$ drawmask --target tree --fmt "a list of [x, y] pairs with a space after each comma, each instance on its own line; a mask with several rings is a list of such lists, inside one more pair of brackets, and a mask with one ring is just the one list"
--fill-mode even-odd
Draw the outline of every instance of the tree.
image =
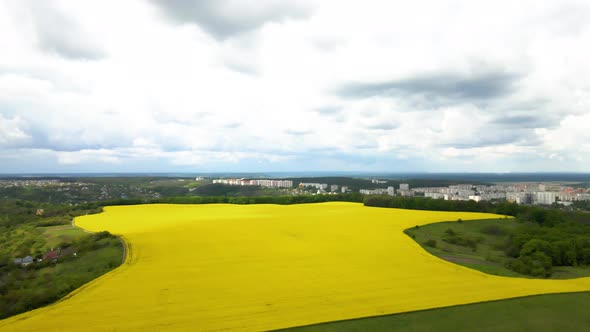
[[524, 244], [520, 252], [520, 256], [509, 265], [509, 268], [517, 272], [529, 275], [543, 277], [549, 277], [552, 273], [552, 264], [553, 246], [547, 241], [536, 239], [532, 239]]
[[536, 252], [543, 252], [546, 256], [551, 257], [553, 256], [553, 249], [552, 245], [548, 242], [543, 240], [537, 239], [532, 239], [524, 244], [520, 252], [520, 256], [529, 256]]

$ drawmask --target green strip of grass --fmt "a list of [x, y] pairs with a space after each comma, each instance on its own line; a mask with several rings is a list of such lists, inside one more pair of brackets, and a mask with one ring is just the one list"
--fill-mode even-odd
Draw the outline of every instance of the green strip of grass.
[[590, 292], [544, 295], [458, 306], [399, 314], [326, 323], [286, 329], [281, 331], [298, 332], [331, 331], [346, 332], [369, 331], [376, 332], [385, 331], [424, 332], [437, 331], [504, 331], [587, 331], [590, 326], [590, 318], [587, 307], [590, 302]]

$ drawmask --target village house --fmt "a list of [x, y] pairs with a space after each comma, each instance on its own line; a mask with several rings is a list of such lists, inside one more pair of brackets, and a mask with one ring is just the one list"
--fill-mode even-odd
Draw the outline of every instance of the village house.
[[31, 256], [27, 256], [23, 258], [18, 258], [14, 259], [14, 264], [20, 265], [24, 267], [34, 262], [35, 261], [33, 257]]
[[59, 253], [58, 250], [51, 250], [44, 255], [44, 259], [49, 261], [56, 262], [59, 257]]

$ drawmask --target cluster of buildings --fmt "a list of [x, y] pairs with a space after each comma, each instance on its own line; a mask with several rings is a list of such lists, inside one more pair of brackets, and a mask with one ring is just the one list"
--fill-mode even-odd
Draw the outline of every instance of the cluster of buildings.
[[[401, 183], [398, 189], [391, 186], [386, 188], [368, 189], [360, 189], [359, 192], [364, 195], [375, 195], [404, 196], [411, 197], [417, 195], [437, 199], [464, 201], [472, 200], [477, 202], [484, 201], [505, 200], [519, 204], [544, 205], [550, 205], [556, 203], [568, 205], [575, 201], [590, 201], [590, 193], [587, 189], [566, 187], [556, 183], [511, 183], [491, 185], [481, 185], [463, 184], [451, 185], [447, 187], [424, 187], [411, 189], [408, 183]], [[216, 179], [211, 182], [230, 185], [249, 186], [259, 186], [271, 188], [293, 188], [293, 181], [289, 180], [265, 179]], [[330, 185], [326, 183], [306, 183], [302, 182], [294, 189], [294, 194], [307, 193], [327, 194], [344, 193], [350, 192], [348, 186]], [[371, 184], [386, 184], [387, 180], [372, 179]]]
[[[360, 189], [359, 193], [366, 195], [383, 195], [396, 196], [396, 191], [393, 186], [390, 186], [386, 188], [370, 189]], [[414, 192], [410, 189], [409, 184], [400, 184], [397, 193], [401, 196], [414, 196]], [[379, 180], [372, 180], [372, 183], [383, 183], [383, 181]]]
[[395, 188], [391, 186], [390, 186], [386, 188], [370, 189], [361, 189], [358, 191], [362, 194], [367, 195], [385, 195], [394, 196], [395, 194]]
[[423, 193], [424, 196], [436, 199], [455, 200], [471, 200], [478, 201], [505, 200], [519, 204], [546, 205], [550, 205], [556, 203], [567, 205], [574, 201], [590, 200], [590, 194], [586, 189], [580, 188], [563, 187], [558, 184], [549, 184], [543, 183], [539, 184], [525, 183], [519, 184], [506, 184], [489, 186], [465, 184], [442, 187], [416, 188], [411, 190], [417, 193]]
[[24, 267], [34, 263], [39, 263], [43, 261], [57, 262], [58, 258], [63, 258], [68, 256], [72, 256], [77, 257], [77, 253], [75, 249], [70, 247], [63, 249], [59, 248], [50, 250], [45, 253], [42, 258], [34, 258], [29, 255], [25, 257], [21, 258], [15, 258], [13, 261], [14, 264]]
[[335, 184], [329, 185], [326, 183], [305, 183], [301, 182], [298, 186], [298, 190], [302, 191], [310, 188], [314, 190], [317, 190], [316, 194], [334, 193], [334, 194], [339, 192], [344, 193], [350, 192], [348, 186], [344, 186], [338, 187], [340, 186]]
[[80, 182], [63, 182], [57, 179], [2, 179], [0, 182], [0, 188], [21, 187], [70, 187], [74, 186], [78, 187], [82, 186], [86, 186], [87, 184]]
[[319, 190], [326, 190], [328, 186], [328, 184], [326, 183], [299, 183], [298, 187], [300, 188], [304, 188], [309, 187], [315, 188]]
[[230, 185], [249, 186], [259, 186], [273, 188], [293, 188], [293, 181], [289, 180], [262, 179], [245, 179], [214, 179], [212, 183], [217, 183]]

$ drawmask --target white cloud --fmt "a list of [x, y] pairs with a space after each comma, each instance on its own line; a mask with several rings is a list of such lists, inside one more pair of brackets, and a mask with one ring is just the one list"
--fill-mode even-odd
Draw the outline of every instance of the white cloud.
[[21, 128], [23, 126], [22, 121], [20, 117], [16, 116], [12, 118], [6, 118], [0, 114], [0, 147], [8, 147], [22, 144], [28, 141], [31, 137], [24, 132]]
[[120, 163], [121, 161], [119, 157], [117, 156], [115, 151], [102, 149], [95, 150], [84, 149], [77, 151], [60, 151], [56, 154], [58, 163], [67, 165], [71, 164], [94, 163]]
[[[0, 4], [0, 126], [0, 147], [5, 171], [38, 171], [80, 168], [86, 170], [178, 170], [353, 170], [479, 170], [483, 171], [586, 170], [590, 165], [587, 127], [590, 127], [590, 66], [585, 56], [590, 53], [590, 24], [583, 18], [590, 14], [590, 6], [578, 1], [510, 2], [455, 1], [442, 3], [423, 1], [410, 3], [385, 1], [350, 2], [334, 1], [296, 2], [266, 1], [254, 11], [235, 10], [246, 2], [224, 1], [196, 13], [174, 13], [175, 6], [134, 1], [55, 1], [39, 3], [31, 1], [8, 1]], [[53, 168], [45, 168], [37, 159], [54, 160]]]

